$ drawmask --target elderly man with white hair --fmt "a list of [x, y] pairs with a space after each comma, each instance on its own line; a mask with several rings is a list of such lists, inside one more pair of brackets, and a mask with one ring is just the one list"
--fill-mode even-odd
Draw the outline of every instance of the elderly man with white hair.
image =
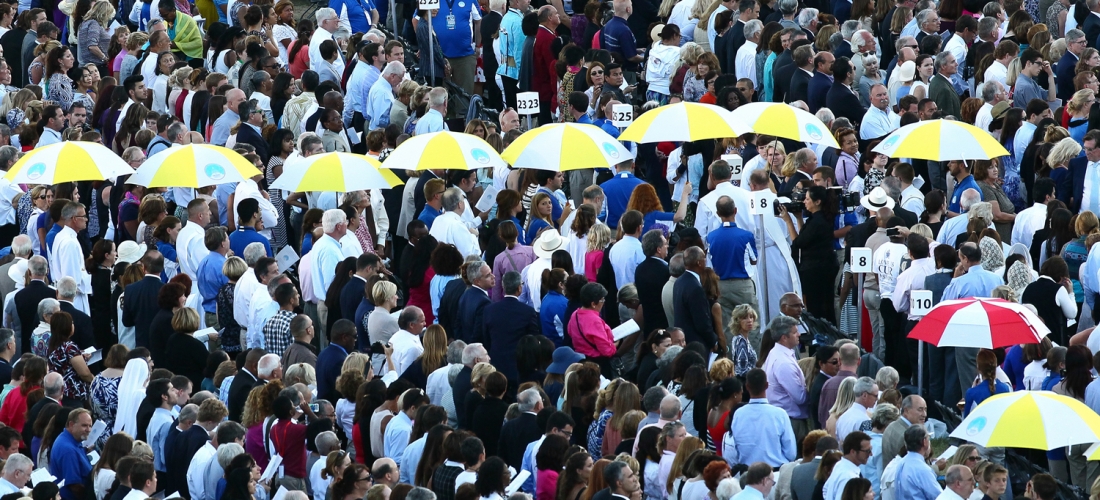
[[429, 109], [424, 116], [420, 118], [416, 126], [414, 135], [418, 135], [422, 134], [447, 130], [446, 124], [444, 120], [447, 110], [448, 94], [445, 88], [435, 87], [428, 94], [428, 101]]
[[877, 47], [875, 37], [871, 32], [864, 29], [859, 29], [853, 33], [850, 39], [850, 48], [853, 54], [851, 60], [855, 72], [854, 77], [854, 82], [859, 82], [864, 73], [864, 66], [862, 58], [866, 55], [875, 55]]
[[15, 493], [22, 489], [30, 479], [30, 475], [33, 471], [33, 463], [27, 456], [17, 453], [8, 457], [4, 465], [0, 479], [0, 495], [6, 495], [11, 493]]
[[339, 439], [333, 431], [327, 431], [319, 433], [314, 441], [320, 458], [313, 463], [309, 470], [309, 483], [313, 491], [314, 498], [318, 500], [326, 498], [326, 494], [329, 486], [334, 479], [330, 474], [326, 479], [322, 474], [322, 470], [325, 469], [328, 455], [333, 451], [337, 451], [341, 449]]
[[480, 255], [480, 249], [476, 229], [469, 229], [461, 217], [466, 209], [465, 198], [459, 188], [453, 187], [444, 191], [441, 200], [444, 213], [436, 218], [431, 227], [430, 234], [440, 243], [453, 244], [464, 257], [472, 255]]
[[[317, 10], [315, 15], [316, 27], [310, 41], [309, 54], [311, 65], [310, 69], [316, 72], [321, 73], [321, 63], [325, 61], [320, 52], [320, 45], [326, 40], [336, 41], [335, 32], [339, 29], [340, 21], [339, 17], [334, 9], [325, 7]], [[333, 64], [338, 75], [343, 75], [345, 67], [345, 63], [343, 53], [337, 41], [337, 57]]]
[[14, 258], [12, 261], [0, 267], [0, 300], [6, 300], [8, 296], [13, 294], [14, 291], [23, 287], [24, 277], [26, 269], [26, 262], [33, 254], [33, 246], [29, 236], [24, 234], [20, 234], [13, 238], [11, 244], [11, 252]]
[[85, 207], [78, 202], [67, 202], [61, 212], [61, 221], [62, 229], [55, 237], [51, 247], [49, 255], [50, 273], [56, 279], [67, 276], [72, 277], [78, 281], [78, 292], [73, 301], [75, 307], [86, 314], [90, 313], [88, 297], [91, 291], [90, 276], [85, 269], [85, 261], [83, 251], [77, 235], [81, 231], [87, 227], [88, 221]]
[[79, 294], [79, 283], [71, 276], [64, 276], [56, 283], [57, 295], [60, 306], [60, 310], [71, 315], [74, 325], [74, 332], [71, 340], [77, 344], [82, 350], [95, 345], [95, 341], [91, 317], [77, 308], [74, 302]]
[[343, 253], [339, 241], [346, 234], [348, 224], [345, 212], [340, 209], [328, 209], [322, 217], [322, 229], [324, 233], [314, 244], [309, 255], [312, 262], [312, 288], [316, 299], [318, 319], [317, 329], [321, 332], [320, 341], [322, 346], [328, 345], [325, 327], [328, 315], [328, 309], [324, 302], [329, 286], [334, 282], [336, 265], [343, 260]]
[[505, 422], [501, 430], [500, 443], [507, 443], [507, 447], [502, 445], [499, 454], [506, 463], [517, 470], [521, 469], [523, 455], [528, 445], [542, 437], [545, 429], [540, 429], [538, 424], [537, 415], [543, 408], [543, 401], [537, 389], [532, 388], [517, 394], [517, 401], [520, 415], [509, 421]]
[[403, 79], [406, 73], [405, 66], [400, 62], [394, 61], [387, 64], [383, 69], [380, 76], [369, 89], [364, 111], [364, 119], [369, 122], [369, 131], [378, 128], [384, 128], [389, 124], [390, 112], [395, 99], [394, 90]]
[[246, 246], [242, 256], [249, 268], [240, 278], [234, 286], [233, 318], [242, 328], [242, 336], [250, 326], [251, 306], [251, 299], [255, 292], [263, 286], [254, 271], [260, 260], [267, 257], [266, 250], [261, 242], [253, 242]]
[[988, 131], [988, 128], [992, 121], [992, 109], [999, 103], [1007, 100], [1008, 93], [1003, 84], [995, 80], [983, 83], [980, 94], [983, 104], [979, 109], [975, 118], [975, 126], [984, 131]]
[[973, 188], [968, 188], [962, 192], [960, 200], [961, 215], [947, 220], [944, 222], [936, 239], [938, 243], [954, 246], [956, 237], [965, 232], [970, 217], [964, 215], [969, 213], [972, 208], [975, 204], [981, 203], [981, 195], [979, 191]]
[[737, 51], [735, 60], [736, 68], [736, 74], [744, 78], [748, 78], [752, 83], [754, 88], [758, 88], [757, 74], [756, 69], [756, 58], [757, 48], [761, 41], [760, 38], [763, 27], [762, 22], [758, 19], [754, 19], [745, 24], [744, 29], [745, 42]]

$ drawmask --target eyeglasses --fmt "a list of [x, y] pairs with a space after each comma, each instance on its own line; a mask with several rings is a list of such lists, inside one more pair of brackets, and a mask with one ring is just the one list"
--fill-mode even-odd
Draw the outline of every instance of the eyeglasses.
[[974, 456], [970, 456], [965, 460], [970, 461], [979, 461], [981, 458], [982, 457]]
[[361, 478], [358, 479], [357, 482], [368, 481], [372, 481], [372, 476], [368, 475], [368, 476]]
[[839, 363], [839, 359], [833, 359], [827, 361], [827, 364], [832, 365], [838, 365]]
[[595, 76], [599, 76], [604, 74], [604, 72], [602, 71], [595, 71], [591, 72], [591, 75]]

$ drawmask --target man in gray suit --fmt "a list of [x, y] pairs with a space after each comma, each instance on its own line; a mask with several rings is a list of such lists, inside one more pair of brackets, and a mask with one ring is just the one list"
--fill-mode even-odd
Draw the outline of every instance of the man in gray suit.
[[836, 450], [840, 448], [838, 441], [833, 436], [826, 436], [819, 439], [814, 452], [815, 456], [811, 461], [795, 466], [791, 475], [791, 480], [790, 487], [792, 500], [808, 500], [812, 499], [814, 487], [816, 483], [814, 477], [820, 463], [822, 455], [829, 450]]
[[884, 431], [882, 441], [882, 466], [883, 470], [898, 454], [904, 446], [904, 431], [914, 424], [918, 424], [923, 426], [927, 417], [927, 406], [925, 401], [920, 395], [910, 395], [903, 399], [901, 409], [901, 417], [890, 424]]

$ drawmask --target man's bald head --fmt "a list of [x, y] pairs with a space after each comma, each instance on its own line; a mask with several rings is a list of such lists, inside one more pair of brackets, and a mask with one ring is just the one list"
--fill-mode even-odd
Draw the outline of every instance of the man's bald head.
[[674, 421], [680, 419], [681, 405], [678, 395], [668, 394], [661, 400], [659, 412], [661, 420], [667, 420]]
[[344, 104], [344, 95], [337, 91], [328, 91], [323, 97], [324, 108], [335, 109], [342, 112]]

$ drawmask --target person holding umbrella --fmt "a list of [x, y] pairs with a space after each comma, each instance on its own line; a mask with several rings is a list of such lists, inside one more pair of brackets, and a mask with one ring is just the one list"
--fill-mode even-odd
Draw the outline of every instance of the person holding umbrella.
[[[967, 242], [961, 246], [958, 252], [960, 262], [955, 269], [954, 278], [943, 291], [942, 301], [971, 297], [991, 297], [994, 288], [1004, 284], [1002, 277], [981, 267], [981, 249], [974, 242]], [[978, 348], [956, 347], [955, 352], [955, 359], [959, 382], [964, 395], [970, 388], [971, 381], [975, 378], [977, 370], [977, 360]]]

